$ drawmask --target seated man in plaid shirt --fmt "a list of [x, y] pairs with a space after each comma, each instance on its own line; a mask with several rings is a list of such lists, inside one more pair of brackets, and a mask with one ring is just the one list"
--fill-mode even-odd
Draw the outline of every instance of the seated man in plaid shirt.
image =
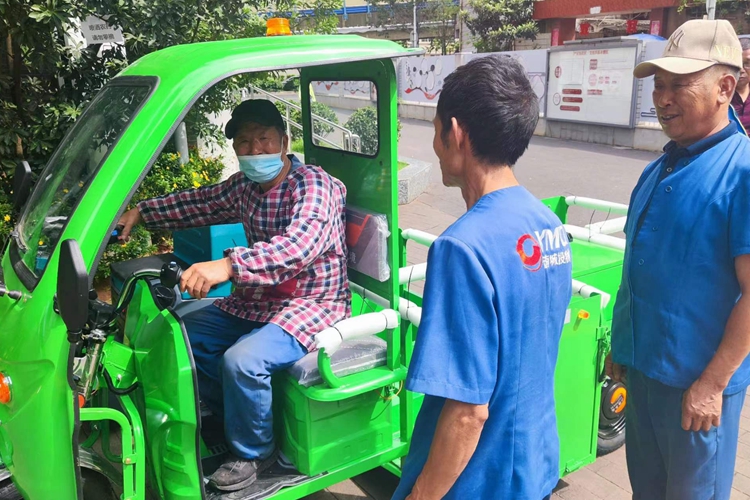
[[221, 490], [234, 491], [246, 487], [277, 458], [273, 437], [271, 375], [294, 364], [313, 347], [313, 335], [350, 315], [351, 294], [348, 287], [344, 220], [346, 188], [318, 166], [304, 165], [293, 155], [287, 155], [289, 141], [280, 112], [269, 100], [248, 100], [237, 106], [225, 130], [239, 159], [240, 171], [219, 184], [170, 194], [142, 202], [122, 216], [122, 239], [127, 238], [132, 227], [143, 220], [149, 229], [173, 229], [242, 222], [250, 246], [227, 249], [223, 259], [195, 264], [183, 273], [179, 288], [197, 298], [205, 298], [211, 286], [230, 280], [236, 285], [233, 294], [183, 318], [194, 355], [201, 399], [218, 415], [223, 415], [225, 432], [232, 453], [229, 460], [210, 477], [211, 484]]

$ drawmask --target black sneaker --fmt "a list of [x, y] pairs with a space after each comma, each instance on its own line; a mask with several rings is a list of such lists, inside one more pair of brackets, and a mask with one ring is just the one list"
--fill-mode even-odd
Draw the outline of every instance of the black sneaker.
[[277, 459], [278, 455], [278, 451], [274, 451], [268, 458], [250, 460], [237, 457], [233, 454], [229, 454], [227, 460], [210, 476], [209, 483], [215, 488], [222, 491], [236, 491], [247, 487], [257, 480], [258, 475], [270, 467]]

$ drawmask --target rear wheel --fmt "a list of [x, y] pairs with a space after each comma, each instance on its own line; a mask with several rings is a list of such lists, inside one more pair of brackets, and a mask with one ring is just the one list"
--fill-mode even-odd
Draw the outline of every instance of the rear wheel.
[[627, 391], [624, 385], [607, 378], [603, 384], [600, 408], [600, 414], [597, 449], [597, 456], [602, 456], [610, 453], [620, 448], [625, 443], [625, 409], [627, 402]]

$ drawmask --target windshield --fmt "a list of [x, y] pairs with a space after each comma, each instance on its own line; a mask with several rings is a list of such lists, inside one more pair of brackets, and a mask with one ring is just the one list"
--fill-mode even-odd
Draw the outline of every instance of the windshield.
[[115, 85], [106, 86], [89, 106], [50, 161], [39, 180], [18, 225], [15, 241], [20, 258], [37, 280], [41, 276], [68, 220], [93, 178], [100, 165], [119, 139], [122, 132], [150, 93], [151, 88], [149, 84], [133, 85]]

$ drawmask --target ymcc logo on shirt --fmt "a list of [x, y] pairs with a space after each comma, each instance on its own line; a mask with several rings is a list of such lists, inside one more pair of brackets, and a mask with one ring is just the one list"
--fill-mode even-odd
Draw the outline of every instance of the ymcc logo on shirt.
[[516, 250], [519, 255], [524, 266], [527, 270], [536, 271], [540, 269], [542, 264], [542, 248], [535, 238], [529, 234], [524, 234], [518, 239]]
[[570, 263], [571, 259], [568, 236], [563, 226], [559, 226], [553, 230], [549, 229], [545, 229], [541, 231], [534, 231], [534, 235], [529, 234], [525, 234], [520, 237], [517, 243], [516, 250], [523, 264], [526, 269], [533, 272], [537, 271], [543, 267], [546, 269], [550, 267]]

